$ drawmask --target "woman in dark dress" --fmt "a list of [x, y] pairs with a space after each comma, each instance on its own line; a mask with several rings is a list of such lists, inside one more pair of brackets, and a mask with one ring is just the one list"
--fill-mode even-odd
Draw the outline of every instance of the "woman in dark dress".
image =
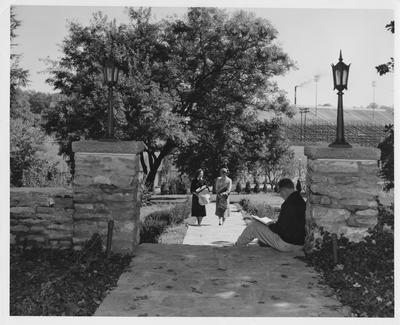
[[202, 169], [199, 169], [196, 173], [196, 177], [192, 180], [191, 185], [191, 193], [193, 194], [192, 199], [192, 216], [196, 217], [197, 219], [198, 224], [200, 227], [202, 220], [202, 218], [206, 216], [206, 208], [204, 205], [200, 205], [199, 202], [198, 193], [207, 188], [207, 186], [206, 182], [203, 178], [204, 173]]

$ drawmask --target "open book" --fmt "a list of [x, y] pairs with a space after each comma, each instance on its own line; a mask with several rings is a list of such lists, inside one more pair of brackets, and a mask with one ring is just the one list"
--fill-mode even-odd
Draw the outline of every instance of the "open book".
[[255, 215], [250, 215], [251, 218], [260, 222], [266, 225], [270, 224], [271, 223], [275, 221], [270, 218], [266, 217], [261, 218]]

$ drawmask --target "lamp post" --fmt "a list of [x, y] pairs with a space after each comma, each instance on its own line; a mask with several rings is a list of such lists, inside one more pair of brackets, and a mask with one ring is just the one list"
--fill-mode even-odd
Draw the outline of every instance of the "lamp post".
[[343, 148], [351, 148], [352, 146], [345, 141], [344, 130], [343, 107], [343, 90], [345, 89], [347, 90], [348, 77], [350, 65], [344, 64], [342, 57], [342, 53], [340, 50], [339, 62], [335, 65], [332, 64], [332, 68], [334, 85], [334, 89], [338, 90], [338, 102], [337, 117], [336, 140], [328, 146], [330, 147]]
[[104, 82], [108, 87], [108, 114], [107, 129], [106, 140], [115, 140], [114, 133], [114, 128], [113, 99], [113, 87], [117, 84], [118, 80], [119, 73], [119, 69], [114, 60], [109, 58], [104, 61], [103, 66], [103, 72]]

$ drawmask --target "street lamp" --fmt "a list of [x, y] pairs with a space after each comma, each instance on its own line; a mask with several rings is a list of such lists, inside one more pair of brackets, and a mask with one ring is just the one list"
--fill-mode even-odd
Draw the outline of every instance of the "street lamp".
[[351, 148], [352, 146], [345, 141], [344, 130], [343, 107], [343, 90], [347, 88], [348, 79], [350, 64], [348, 65], [343, 62], [341, 50], [340, 53], [339, 62], [335, 65], [332, 64], [332, 68], [334, 85], [334, 89], [338, 90], [338, 102], [337, 117], [336, 140], [328, 146], [330, 147], [343, 148]]
[[118, 80], [119, 72], [119, 68], [116, 64], [114, 60], [110, 59], [106, 59], [103, 64], [103, 72], [104, 82], [108, 87], [108, 113], [107, 132], [106, 139], [110, 140], [114, 140], [114, 132], [113, 125], [114, 121], [113, 106], [113, 87], [117, 84]]

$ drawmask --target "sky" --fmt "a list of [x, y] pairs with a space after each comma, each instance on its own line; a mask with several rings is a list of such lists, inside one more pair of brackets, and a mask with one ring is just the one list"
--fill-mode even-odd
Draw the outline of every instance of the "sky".
[[[375, 100], [380, 105], [393, 106], [393, 75], [378, 76], [375, 66], [387, 62], [394, 54], [394, 36], [384, 28], [393, 18], [393, 12], [389, 10], [373, 9], [304, 9], [242, 8], [270, 21], [279, 33], [277, 41], [292, 60], [296, 62], [297, 69], [292, 70], [285, 75], [275, 78], [279, 86], [286, 91], [289, 99], [294, 102], [294, 86], [307, 83], [297, 90], [297, 105], [315, 107], [316, 97], [319, 105], [329, 103], [336, 107], [337, 95], [333, 88], [331, 63], [338, 63], [339, 51], [342, 50], [344, 62], [351, 65], [350, 69], [348, 90], [344, 96], [344, 107], [365, 106], [373, 101], [373, 92], [372, 81], [376, 81]], [[36, 91], [53, 92], [52, 87], [45, 82], [47, 76], [45, 58], [56, 59], [60, 57], [59, 45], [67, 34], [67, 22], [72, 20], [88, 25], [94, 12], [101, 10], [111, 19], [115, 18], [118, 24], [128, 22], [125, 7], [33, 6], [16, 6], [16, 13], [22, 24], [17, 31], [18, 36], [15, 41], [18, 45], [14, 52], [23, 54], [20, 65], [30, 71], [30, 84], [28, 88]], [[168, 8], [154, 7], [152, 11], [155, 20], [176, 14], [181, 17], [186, 11], [186, 7]], [[317, 84], [312, 80], [315, 75], [321, 76]], [[238, 9], [227, 9], [231, 11]]]

